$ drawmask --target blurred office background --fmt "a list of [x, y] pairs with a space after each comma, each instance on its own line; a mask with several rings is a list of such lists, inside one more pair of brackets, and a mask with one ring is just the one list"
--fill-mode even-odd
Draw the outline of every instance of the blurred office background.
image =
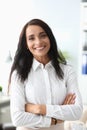
[[[65, 54], [68, 56], [68, 61], [72, 64], [76, 71], [78, 76], [79, 88], [81, 92], [84, 104], [87, 104], [87, 87], [86, 89], [87, 83], [87, 74], [82, 72], [83, 62], [82, 57], [83, 55], [82, 48], [85, 37], [83, 32], [87, 29], [86, 25], [87, 23], [84, 26], [82, 22], [85, 20], [85, 22], [87, 22], [87, 6], [85, 6], [85, 11], [83, 11], [84, 9], [83, 10], [84, 3], [86, 3], [87, 1], [75, 0], [42, 0], [44, 1], [38, 0], [13, 0], [15, 1], [9, 0], [2, 0], [4, 1], [0, 1], [0, 84], [3, 88], [3, 93], [5, 96], [7, 89], [8, 77], [10, 70], [10, 69], [14, 56], [18, 42], [18, 39], [23, 26], [28, 21], [33, 18], [39, 18], [43, 20], [48, 23], [51, 27], [53, 31], [57, 41], [58, 46], [61, 50]], [[6, 96], [5, 99], [7, 98]], [[3, 110], [4, 112], [4, 107]]]
[[73, 64], [77, 72], [78, 72], [78, 66], [79, 54], [80, 34], [80, 5], [81, 1], [79, 0], [69, 0], [63, 1], [57, 0], [53, 1], [47, 0], [42, 1], [40, 0], [16, 0], [15, 1], [9, 0], [8, 1], [4, 0], [0, 2], [0, 40], [1, 38], [0, 47], [0, 84], [4, 86], [3, 87], [7, 86], [7, 75], [9, 72], [9, 68], [11, 64], [11, 59], [13, 59], [16, 48], [18, 41], [19, 36], [22, 29], [22, 28], [26, 22], [33, 18], [38, 18], [42, 19], [48, 23], [51, 27], [57, 40], [58, 46], [62, 51], [67, 52], [70, 57], [69, 61]]

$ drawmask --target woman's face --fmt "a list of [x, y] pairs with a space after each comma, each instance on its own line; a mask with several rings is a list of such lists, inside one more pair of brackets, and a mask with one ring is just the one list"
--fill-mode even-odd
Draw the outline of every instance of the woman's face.
[[28, 48], [35, 58], [38, 57], [36, 58], [40, 57], [39, 58], [43, 57], [44, 58], [48, 57], [48, 54], [47, 54], [50, 48], [50, 42], [49, 38], [46, 33], [43, 29], [44, 28], [39, 27], [41, 26], [35, 25], [29, 25], [26, 30], [26, 39]]

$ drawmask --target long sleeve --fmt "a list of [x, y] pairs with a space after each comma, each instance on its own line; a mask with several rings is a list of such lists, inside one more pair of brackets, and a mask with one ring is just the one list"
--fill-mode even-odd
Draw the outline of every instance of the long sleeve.
[[[56, 105], [58, 104], [54, 105], [48, 104], [46, 105], [47, 111], [47, 112], [46, 116], [49, 117], [53, 117], [57, 119], [66, 120], [78, 120], [80, 117], [82, 113], [83, 108], [81, 95], [79, 89], [78, 84], [77, 77], [75, 73], [72, 68], [73, 67], [68, 67], [70, 68], [66, 69], [64, 75], [65, 73], [65, 81], [67, 90], [67, 94], [70, 93], [75, 93], [76, 95], [76, 97], [75, 104], [69, 105]], [[62, 96], [61, 94], [61, 96], [60, 99]]]
[[51, 118], [49, 117], [42, 116], [40, 115], [36, 115], [31, 113], [25, 112], [25, 102], [26, 104], [25, 95], [25, 91], [24, 84], [20, 82], [16, 75], [17, 74], [13, 74], [11, 81], [11, 87], [10, 85], [11, 89], [10, 104], [11, 116], [13, 124], [18, 127], [19, 126], [27, 127], [28, 128], [32, 128], [45, 127], [49, 127], [51, 122]]
[[[35, 128], [50, 127], [52, 117], [57, 119], [64, 120], [75, 120], [79, 119], [82, 113], [83, 108], [81, 95], [79, 91], [79, 88], [76, 74], [70, 65], [61, 65], [61, 67], [64, 73], [64, 79], [60, 80], [56, 74], [55, 70], [51, 63], [51, 62], [44, 66], [36, 61], [35, 61], [29, 74], [27, 80], [23, 83], [17, 78], [17, 74], [15, 73], [13, 73], [11, 81], [11, 87], [10, 85], [11, 91], [11, 113], [12, 121], [15, 126], [21, 126], [29, 128]], [[25, 105], [26, 103], [41, 104], [45, 104], [46, 106], [46, 114], [45, 116], [33, 114], [31, 113], [25, 112]], [[63, 102], [65, 98], [68, 93], [75, 93], [76, 95], [76, 99], [75, 104], [69, 105], [62, 105]]]

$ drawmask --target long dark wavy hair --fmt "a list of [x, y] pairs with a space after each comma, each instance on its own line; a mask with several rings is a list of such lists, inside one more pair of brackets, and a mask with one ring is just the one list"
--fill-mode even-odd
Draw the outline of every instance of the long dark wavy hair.
[[39, 19], [33, 19], [31, 20], [24, 25], [26, 26], [24, 26], [20, 35], [17, 49], [15, 54], [13, 63], [11, 69], [11, 71], [9, 77], [9, 85], [11, 81], [11, 77], [14, 70], [16, 70], [18, 75], [22, 82], [24, 82], [27, 78], [32, 66], [33, 59], [33, 55], [32, 54], [29, 50], [28, 48], [27, 50], [26, 35], [26, 30], [28, 26], [33, 25], [37, 25], [41, 27], [46, 33], [49, 38], [50, 42], [50, 49], [48, 53], [49, 60], [50, 58], [52, 61], [52, 65], [53, 65], [56, 72], [56, 73], [60, 79], [63, 79], [64, 74], [59, 64], [61, 62], [62, 64], [66, 64], [66, 61], [60, 50], [58, 49], [57, 45], [56, 40], [50, 27], [43, 21]]

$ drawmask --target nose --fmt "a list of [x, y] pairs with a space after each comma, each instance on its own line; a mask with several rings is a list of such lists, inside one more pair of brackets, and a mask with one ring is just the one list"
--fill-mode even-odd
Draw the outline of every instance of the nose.
[[40, 44], [41, 42], [40, 38], [37, 37], [35, 41], [36, 44]]

